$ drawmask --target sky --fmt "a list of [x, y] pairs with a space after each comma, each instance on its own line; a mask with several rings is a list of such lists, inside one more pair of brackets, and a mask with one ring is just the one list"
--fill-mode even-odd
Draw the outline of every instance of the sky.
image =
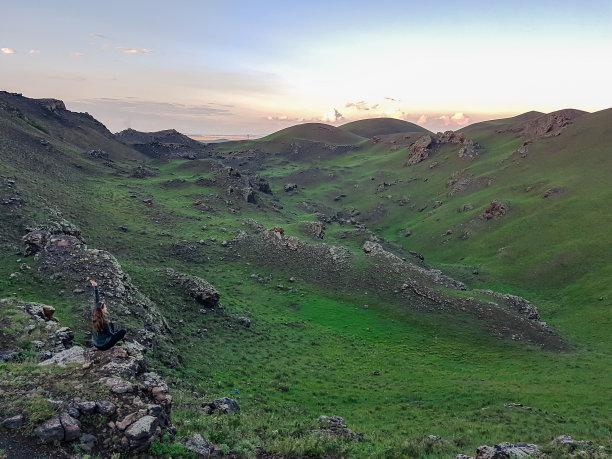
[[63, 100], [70, 110], [89, 112], [114, 132], [129, 128], [146, 131], [174, 128], [189, 135], [264, 135], [293, 124], [316, 121], [337, 125], [357, 119], [388, 116], [417, 123], [435, 131], [453, 129], [478, 121], [516, 115], [531, 110], [546, 112], [567, 108], [595, 111], [612, 107], [612, 1], [519, 0], [511, 1], [320, 1], [296, 2], [274, 1], [148, 1], [130, 0], [95, 2], [64, 0], [0, 0], [0, 89], [36, 98], [51, 97]]

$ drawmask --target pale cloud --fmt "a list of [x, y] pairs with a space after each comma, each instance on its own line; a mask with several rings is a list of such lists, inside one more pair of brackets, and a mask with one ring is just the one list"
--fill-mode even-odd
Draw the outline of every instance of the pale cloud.
[[0, 48], [0, 52], [3, 54], [16, 54], [16, 51], [14, 49], [10, 48]]
[[371, 105], [367, 104], [366, 102], [362, 100], [363, 101], [353, 102], [347, 102], [345, 106], [347, 108], [354, 108], [357, 110], [363, 110], [365, 111], [374, 110], [378, 108], [379, 104], [375, 104]]
[[73, 52], [71, 55], [75, 57], [80, 57], [84, 56], [84, 53], [80, 52]]
[[334, 122], [339, 121], [344, 119], [343, 115], [335, 108], [333, 108], [324, 113], [324, 114], [320, 121], [327, 122]]
[[301, 117], [295, 117], [287, 115], [269, 115], [265, 118], [270, 121], [286, 121], [302, 123], [302, 122], [307, 121], [305, 118]]
[[467, 125], [470, 121], [468, 117], [465, 116], [463, 112], [457, 112], [450, 118], [452, 122], [453, 122], [458, 125], [463, 126]]
[[29, 50], [28, 53], [29, 54], [31, 55], [40, 54], [40, 50], [39, 50], [31, 49], [33, 50]]
[[400, 102], [400, 100], [390, 97], [384, 97], [385, 100], [388, 100], [394, 102]]
[[427, 115], [423, 114], [418, 118], [417, 123], [419, 124], [423, 124], [427, 122], [428, 120], [428, 119]]
[[124, 53], [129, 54], [148, 54], [154, 52], [151, 50], [143, 48], [141, 49], [136, 48], [118, 47], [117, 49]]
[[88, 35], [94, 38], [106, 39], [110, 38], [106, 36], [98, 33], [91, 33]]

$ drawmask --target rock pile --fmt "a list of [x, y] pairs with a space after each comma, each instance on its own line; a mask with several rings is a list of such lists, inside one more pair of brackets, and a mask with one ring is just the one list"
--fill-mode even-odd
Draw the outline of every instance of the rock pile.
[[507, 204], [500, 201], [492, 201], [490, 205], [484, 210], [483, 217], [487, 220], [498, 218], [504, 216], [508, 212], [509, 208]]
[[202, 404], [202, 410], [207, 414], [234, 414], [239, 412], [240, 410], [239, 406], [235, 399], [233, 399], [226, 397], [221, 398], [210, 402], [206, 402]]

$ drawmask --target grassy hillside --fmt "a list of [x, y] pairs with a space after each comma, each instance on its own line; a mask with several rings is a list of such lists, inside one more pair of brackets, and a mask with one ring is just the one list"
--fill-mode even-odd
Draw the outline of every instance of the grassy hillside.
[[428, 133], [428, 130], [416, 124], [401, 120], [390, 118], [374, 118], [372, 119], [368, 119], [355, 121], [339, 126], [339, 129], [353, 133], [362, 137], [369, 138], [399, 133], [416, 132]]
[[[610, 195], [607, 179], [611, 172], [612, 110], [581, 116], [557, 136], [531, 140], [525, 153], [514, 154], [528, 140], [516, 132], [499, 133], [498, 125], [485, 123], [464, 131], [482, 146], [477, 159], [458, 158], [458, 145], [442, 144], [422, 163], [405, 167], [410, 147], [392, 148], [325, 125], [303, 125], [252, 143], [264, 152], [257, 157], [244, 146], [219, 145], [217, 152], [234, 165], [242, 162], [270, 180], [272, 194], [257, 193], [255, 202], [245, 202], [228, 191], [227, 171], [210, 160], [133, 162], [127, 159], [110, 162], [84, 155], [80, 148], [60, 146], [51, 156], [23, 146], [39, 133], [21, 121], [10, 121], [15, 131], [2, 131], [2, 202], [19, 195], [21, 205], [1, 205], [0, 295], [53, 304], [60, 319], [74, 329], [82, 343], [89, 325], [83, 315], [87, 301], [63, 284], [38, 274], [36, 259], [24, 259], [34, 268], [10, 278], [24, 260], [20, 239], [26, 226], [51, 219], [51, 207], [79, 226], [89, 246], [112, 251], [137, 287], [155, 302], [173, 330], [173, 345], [184, 364], [169, 366], [163, 348], [149, 356], [171, 382], [174, 401], [173, 421], [178, 428], [178, 439], [154, 444], [153, 455], [187, 457], [179, 438], [197, 432], [235, 454], [250, 457], [262, 452], [286, 456], [413, 457], [444, 457], [473, 452], [479, 444], [526, 441], [546, 445], [558, 435], [567, 434], [611, 447], [609, 382], [612, 378], [611, 318], [612, 288], [607, 286], [612, 264], [610, 219], [605, 211]], [[564, 352], [546, 351], [535, 345], [494, 335], [475, 316], [450, 309], [420, 311], [416, 301], [373, 286], [371, 279], [382, 279], [362, 250], [363, 242], [373, 237], [368, 228], [398, 255], [412, 260], [411, 251], [423, 254], [427, 264], [443, 269], [473, 287], [523, 295], [539, 307], [541, 318], [571, 346]], [[315, 246], [322, 242], [345, 247], [354, 263], [348, 268], [329, 272], [323, 262], [305, 266], [258, 252], [258, 246], [234, 242], [253, 220], [269, 228], [277, 226]], [[219, 290], [226, 314], [202, 313], [200, 305], [167, 282], [166, 267], [207, 279]], [[342, 415], [351, 429], [366, 436], [363, 444], [317, 436], [312, 433], [319, 415]], [[359, 145], [340, 154], [287, 157], [265, 148], [297, 140], [317, 143], [320, 153], [338, 145]], [[199, 409], [201, 402], [223, 396], [236, 398], [242, 409], [238, 417], [205, 416]], [[324, 241], [308, 239], [300, 223], [326, 220]], [[488, 221], [481, 216], [494, 199], [508, 204], [508, 214]], [[448, 297], [452, 304], [477, 293], [457, 291]], [[146, 166], [152, 175], [131, 174], [137, 165]], [[503, 406], [513, 402], [531, 406], [531, 411]], [[297, 191], [284, 192], [286, 182], [298, 183]], [[433, 442], [426, 435], [439, 435], [449, 442]], [[241, 325], [240, 317], [251, 319], [250, 328]], [[458, 213], [466, 203], [474, 207]]]

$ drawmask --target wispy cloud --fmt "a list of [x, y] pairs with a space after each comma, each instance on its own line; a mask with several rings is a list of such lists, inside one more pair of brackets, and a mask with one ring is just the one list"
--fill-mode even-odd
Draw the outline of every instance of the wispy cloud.
[[126, 113], [149, 115], [170, 116], [174, 118], [201, 118], [213, 115], [224, 115], [231, 114], [229, 105], [212, 104], [190, 105], [174, 103], [140, 100], [132, 98], [127, 99], [111, 98], [97, 98], [93, 99], [87, 99], [78, 101], [77, 103], [95, 106], [102, 106]]
[[153, 53], [153, 51], [148, 49], [142, 48], [134, 48], [122, 47], [118, 47], [117, 49], [124, 53], [129, 54], [146, 54]]
[[469, 117], [465, 116], [463, 112], [456, 112], [455, 114], [451, 115], [444, 114], [437, 117], [436, 119], [443, 122], [445, 126], [453, 125], [462, 126], [468, 125], [470, 121]]
[[28, 53], [30, 55], [40, 54], [40, 50], [32, 49], [33, 50], [29, 50]]
[[394, 102], [400, 102], [400, 100], [390, 97], [384, 97], [385, 100], [388, 100]]
[[375, 104], [371, 105], [367, 104], [366, 102], [362, 100], [363, 101], [353, 102], [348, 102], [346, 103], [345, 108], [354, 108], [357, 110], [362, 110], [366, 111], [371, 110], [376, 110], [379, 106], [379, 104]]
[[295, 117], [287, 115], [269, 115], [265, 118], [270, 121], [285, 121], [298, 122], [298, 123], [302, 122], [307, 121], [305, 118], [301, 117]]
[[75, 52], [71, 53], [72, 56], [77, 57], [81, 57], [85, 55], [84, 53], [80, 52]]
[[11, 48], [6, 48], [6, 47], [4, 48], [0, 48], [0, 52], [3, 54], [16, 54], [16, 52], [15, 50]]
[[107, 39], [110, 38], [102, 34], [96, 33], [91, 33], [88, 35], [94, 38], [105, 39]]

